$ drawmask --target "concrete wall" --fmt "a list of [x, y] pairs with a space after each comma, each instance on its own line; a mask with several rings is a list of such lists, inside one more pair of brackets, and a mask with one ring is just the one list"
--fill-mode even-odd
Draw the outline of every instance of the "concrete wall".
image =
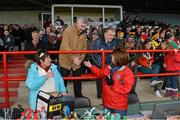
[[[41, 12], [47, 12], [45, 11], [0, 11], [0, 23], [7, 24], [16, 23], [21, 25], [25, 24], [29, 24], [33, 23], [38, 27], [42, 26], [41, 25], [41, 21], [39, 21], [39, 17]], [[164, 14], [146, 13], [142, 13], [136, 14], [128, 13], [128, 15], [136, 15], [140, 17], [141, 18], [154, 19], [159, 20], [163, 20], [167, 23], [174, 24], [172, 25], [179, 24], [180, 26], [180, 15], [174, 14]], [[88, 18], [90, 18], [96, 21], [98, 21], [99, 18], [102, 17], [102, 13], [101, 9], [95, 9], [97, 8], [91, 9], [93, 8], [85, 9], [87, 8], [83, 8], [79, 9], [74, 9], [74, 16], [84, 16]], [[64, 21], [67, 21], [64, 23], [70, 24], [71, 22], [71, 14], [70, 9], [68, 9], [62, 8], [64, 9], [59, 9], [55, 10], [55, 18], [58, 14], [58, 16], [61, 16]], [[106, 10], [105, 17], [109, 19], [109, 18], [113, 17], [118, 18], [118, 14], [117, 10], [108, 10], [110, 9]]]
[[42, 12], [40, 11], [0, 11], [0, 23], [5, 24], [19, 24], [21, 25], [34, 23], [35, 25], [35, 26], [39, 27], [40, 26], [39, 15]]
[[178, 14], [167, 14], [153, 13], [140, 13], [136, 14], [128, 13], [125, 15], [134, 15], [135, 16], [136, 15], [140, 17], [141, 18], [152, 19], [160, 21], [162, 20], [166, 22], [164, 23], [175, 25], [180, 25], [180, 15]]
[[[34, 23], [36, 25], [34, 26], [40, 27], [41, 25], [41, 21], [39, 19], [41, 13], [44, 12], [46, 13], [48, 11], [0, 11], [0, 24], [19, 24], [21, 25]], [[86, 9], [88, 8], [84, 8], [78, 9], [80, 8], [75, 8], [74, 11], [74, 16], [84, 16], [88, 18], [90, 18], [96, 21], [98, 21], [99, 18], [102, 17], [102, 10], [100, 9], [92, 8]], [[71, 24], [71, 13], [70, 8], [57, 8], [59, 9], [55, 9], [55, 18], [56, 20], [56, 16], [61, 16], [61, 17], [67, 24]], [[111, 10], [107, 9], [105, 14], [106, 18], [117, 17], [115, 10]]]

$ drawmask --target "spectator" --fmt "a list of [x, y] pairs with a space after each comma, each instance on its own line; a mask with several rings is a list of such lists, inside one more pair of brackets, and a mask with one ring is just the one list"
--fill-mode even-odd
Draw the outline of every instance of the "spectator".
[[90, 37], [87, 41], [87, 48], [88, 50], [92, 50], [92, 44], [99, 36], [97, 32], [92, 32], [94, 33], [90, 33]]
[[159, 45], [160, 44], [159, 37], [160, 37], [158, 32], [153, 32], [152, 35], [152, 45], [153, 49], [156, 49]]
[[[92, 43], [92, 49], [95, 50], [113, 50], [118, 44], [117, 40], [113, 38], [116, 36], [115, 35], [115, 31], [112, 27], [108, 27], [110, 28], [107, 28], [104, 30], [104, 34], [101, 36], [96, 40]], [[101, 68], [102, 67], [101, 54], [92, 54], [92, 59], [94, 62], [93, 64], [99, 68]], [[98, 80], [96, 81], [97, 89], [97, 97], [100, 98], [101, 98], [102, 94], [101, 96], [102, 92], [102, 80]], [[106, 57], [105, 64], [109, 65], [111, 62], [111, 56], [110, 54], [106, 54], [105, 59]]]
[[98, 26], [98, 30], [97, 30], [100, 37], [103, 33], [103, 25], [99, 25], [101, 26]]
[[116, 35], [118, 42], [119, 45], [117, 45], [121, 48], [124, 48], [125, 42], [124, 33], [121, 29], [117, 29], [119, 30], [116, 30]]
[[40, 90], [46, 92], [62, 92], [62, 95], [67, 95], [66, 93], [66, 89], [64, 85], [63, 79], [60, 74], [58, 70], [56, 65], [51, 63], [51, 60], [49, 54], [45, 51], [38, 51], [38, 53], [36, 55], [36, 62], [32, 64], [28, 70], [27, 78], [25, 83], [29, 90], [29, 101], [30, 107], [35, 113], [36, 108], [37, 98], [38, 93]]
[[125, 36], [124, 34], [125, 38], [129, 37], [129, 34], [132, 28], [130, 27], [132, 26], [127, 26], [125, 30]]
[[41, 41], [42, 42], [44, 34], [44, 32], [45, 31], [41, 30], [39, 32], [39, 41]]
[[140, 41], [140, 37], [142, 32], [142, 28], [139, 26], [137, 26], [136, 29], [135, 34], [135, 38], [136, 42]]
[[44, 47], [47, 48], [48, 37], [51, 32], [51, 28], [49, 27], [47, 27], [44, 35], [43, 34], [42, 42]]
[[[139, 67], [138, 65], [138, 70], [144, 74], [157, 74], [159, 73], [159, 69], [160, 69], [159, 65], [155, 64], [153, 64], [154, 60], [154, 55], [148, 52], [144, 53], [142, 53], [141, 57], [139, 57], [138, 61]], [[160, 97], [162, 97], [160, 93], [158, 84], [159, 84], [163, 81], [158, 81], [158, 77], [157, 76], [153, 76], [151, 79], [151, 81], [150, 85], [154, 87], [154, 92], [155, 96]], [[146, 39], [148, 40], [145, 40], [143, 44], [143, 48], [144, 50], [148, 50], [152, 49], [152, 43], [151, 39]]]
[[86, 61], [85, 63], [84, 61], [85, 66], [89, 67], [94, 74], [99, 78], [104, 78], [105, 80], [103, 83], [103, 103], [104, 107], [110, 111], [112, 113], [119, 113], [123, 119], [123, 116], [126, 116], [128, 107], [128, 95], [134, 83], [134, 75], [131, 69], [127, 66], [128, 62], [128, 52], [122, 49], [114, 49], [112, 54], [111, 65], [109, 65], [104, 69], [100, 69], [95, 66], [91, 65], [91, 63]]
[[[67, 28], [65, 30], [63, 33], [63, 37], [62, 42], [60, 48], [60, 50], [85, 50], [87, 49], [86, 36], [85, 30], [86, 28], [87, 22], [85, 18], [77, 18], [77, 22], [74, 25]], [[61, 75], [64, 77], [68, 76], [72, 69], [73, 76], [79, 76], [82, 74], [81, 63], [84, 59], [85, 58], [85, 54], [63, 54], [59, 55], [59, 60]], [[82, 97], [81, 85], [81, 81], [79, 80], [75, 80], [74, 82], [73, 80], [74, 89], [74, 93], [75, 97]], [[67, 81], [65, 81], [65, 86], [67, 86]]]
[[[180, 71], [180, 63], [179, 65], [180, 59], [180, 53], [176, 50], [178, 50], [178, 46], [174, 40], [174, 35], [171, 33], [166, 33], [165, 38], [167, 41], [168, 49], [173, 49], [174, 51], [175, 52], [170, 52], [165, 56], [164, 61], [164, 66], [166, 71], [169, 72], [175, 72]], [[178, 76], [167, 76], [166, 83], [165, 82], [166, 87], [165, 85], [166, 92], [165, 97], [175, 97], [177, 93], [178, 89]]]
[[[55, 33], [50, 33], [48, 38], [47, 49], [49, 51], [58, 51], [60, 48], [60, 42], [57, 38]], [[58, 59], [59, 54], [51, 54], [50, 56], [53, 63], [57, 65], [59, 64]]]
[[[0, 51], [4, 51], [4, 41], [0, 36]], [[1, 56], [0, 55], [0, 57], [1, 57]]]
[[[160, 71], [158, 72], [162, 73], [165, 73], [164, 64], [164, 58], [166, 54], [165, 52], [157, 52], [155, 53], [154, 54], [154, 64], [158, 64], [160, 67]], [[162, 40], [159, 46], [159, 47], [156, 48], [162, 50], [167, 50], [167, 43], [164, 39], [163, 42]], [[162, 88], [161, 87], [161, 92], [163, 93], [167, 92], [165, 91], [166, 81], [166, 77], [165, 77]]]
[[4, 31], [4, 36], [5, 34], [4, 39], [4, 47], [6, 51], [13, 51], [15, 43], [14, 37], [10, 34], [9, 33], [8, 31]]
[[[137, 60], [139, 56], [139, 55], [140, 54], [136, 53], [132, 52], [134, 53], [129, 53], [129, 58], [128, 65], [135, 75], [136, 73], [137, 75], [138, 70], [137, 69], [138, 65], [137, 64]], [[126, 41], [125, 42], [125, 49], [128, 50], [136, 50], [136, 43], [133, 37], [128, 37]], [[132, 90], [130, 91], [135, 93], [136, 84], [137, 80], [137, 78], [135, 78], [134, 84]]]
[[29, 29], [31, 33], [38, 30], [33, 23], [32, 23], [29, 28]]
[[51, 23], [51, 17], [47, 17], [49, 18], [44, 22], [43, 27], [45, 30], [48, 26], [49, 28], [49, 26]]
[[29, 30], [27, 25], [25, 24], [23, 27], [23, 42], [26, 43], [31, 41], [31, 34], [30, 30]]
[[61, 16], [57, 16], [57, 18], [55, 22], [55, 26], [63, 26], [64, 25], [64, 21], [59, 17]]
[[52, 34], [53, 33], [54, 33], [58, 32], [56, 31], [56, 27], [53, 26], [51, 29]]
[[[25, 47], [25, 51], [35, 51], [44, 49], [43, 45], [41, 41], [39, 41], [39, 33], [37, 32], [32, 32], [32, 41], [27, 43], [26, 43]], [[25, 56], [28, 60], [26, 62], [24, 66], [26, 70], [27, 69], [28, 69], [32, 63], [36, 60], [34, 55], [32, 54], [26, 54]]]
[[23, 34], [22, 30], [19, 25], [16, 24], [14, 29], [13, 30], [12, 36], [13, 35], [15, 39], [15, 43], [18, 47], [19, 52], [21, 49], [21, 44], [23, 39], [23, 35], [21, 34]]
[[2, 38], [3, 40], [4, 34], [4, 25], [2, 24], [0, 24], [0, 38]]

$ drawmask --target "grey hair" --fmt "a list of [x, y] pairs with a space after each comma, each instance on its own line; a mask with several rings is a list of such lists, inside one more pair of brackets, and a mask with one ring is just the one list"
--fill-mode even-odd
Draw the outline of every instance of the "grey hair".
[[77, 17], [77, 19], [76, 23], [80, 21], [84, 24], [87, 24], [87, 19], [84, 17]]

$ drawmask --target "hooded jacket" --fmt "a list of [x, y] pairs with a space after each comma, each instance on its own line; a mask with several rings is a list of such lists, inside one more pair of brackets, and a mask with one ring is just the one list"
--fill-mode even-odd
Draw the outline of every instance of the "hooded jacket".
[[[102, 97], [103, 105], [106, 107], [117, 110], [127, 110], [128, 108], [128, 97], [129, 93], [131, 90], [134, 83], [134, 75], [131, 69], [127, 66], [122, 66], [120, 69], [113, 73], [112, 78], [114, 81], [113, 85], [111, 86], [109, 86], [105, 80], [103, 80], [102, 87], [103, 99]], [[110, 67], [108, 66], [104, 69], [99, 69], [95, 66], [93, 66], [92, 65], [91, 70], [97, 77], [102, 78], [103, 78], [110, 75]]]
[[[26, 83], [25, 81], [27, 88], [28, 86], [29, 92], [29, 102], [31, 109], [35, 111], [36, 109], [37, 94], [39, 93], [41, 86], [45, 83], [46, 79], [46, 78], [45, 74], [44, 76], [39, 76], [38, 71], [38, 67], [37, 63], [33, 63], [29, 69], [28, 70], [28, 74], [26, 79]], [[55, 83], [56, 91], [61, 92], [66, 92], [66, 89], [64, 85], [63, 79], [60, 74], [58, 70], [56, 65], [53, 64], [52, 63], [50, 68], [54, 74]]]

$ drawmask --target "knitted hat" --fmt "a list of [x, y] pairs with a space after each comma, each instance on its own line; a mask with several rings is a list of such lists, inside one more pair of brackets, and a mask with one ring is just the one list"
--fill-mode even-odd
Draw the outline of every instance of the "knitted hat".
[[141, 34], [140, 38], [143, 38], [145, 40], [149, 37], [145, 34]]
[[153, 32], [152, 35], [152, 39], [154, 40], [158, 39], [159, 35], [159, 33], [157, 32]]
[[57, 39], [57, 38], [55, 33], [50, 33], [48, 37], [48, 38], [49, 41], [53, 41]]
[[168, 32], [168, 33], [165, 34], [165, 39], [170, 39], [173, 35], [173, 34]]
[[146, 39], [143, 43], [144, 45], [150, 42], [152, 42], [152, 40], [150, 39]]
[[129, 32], [129, 35], [135, 35], [135, 32]]
[[135, 39], [133, 37], [129, 37], [125, 40], [130, 43], [135, 43]]
[[100, 35], [96, 32], [92, 32], [91, 35]]

